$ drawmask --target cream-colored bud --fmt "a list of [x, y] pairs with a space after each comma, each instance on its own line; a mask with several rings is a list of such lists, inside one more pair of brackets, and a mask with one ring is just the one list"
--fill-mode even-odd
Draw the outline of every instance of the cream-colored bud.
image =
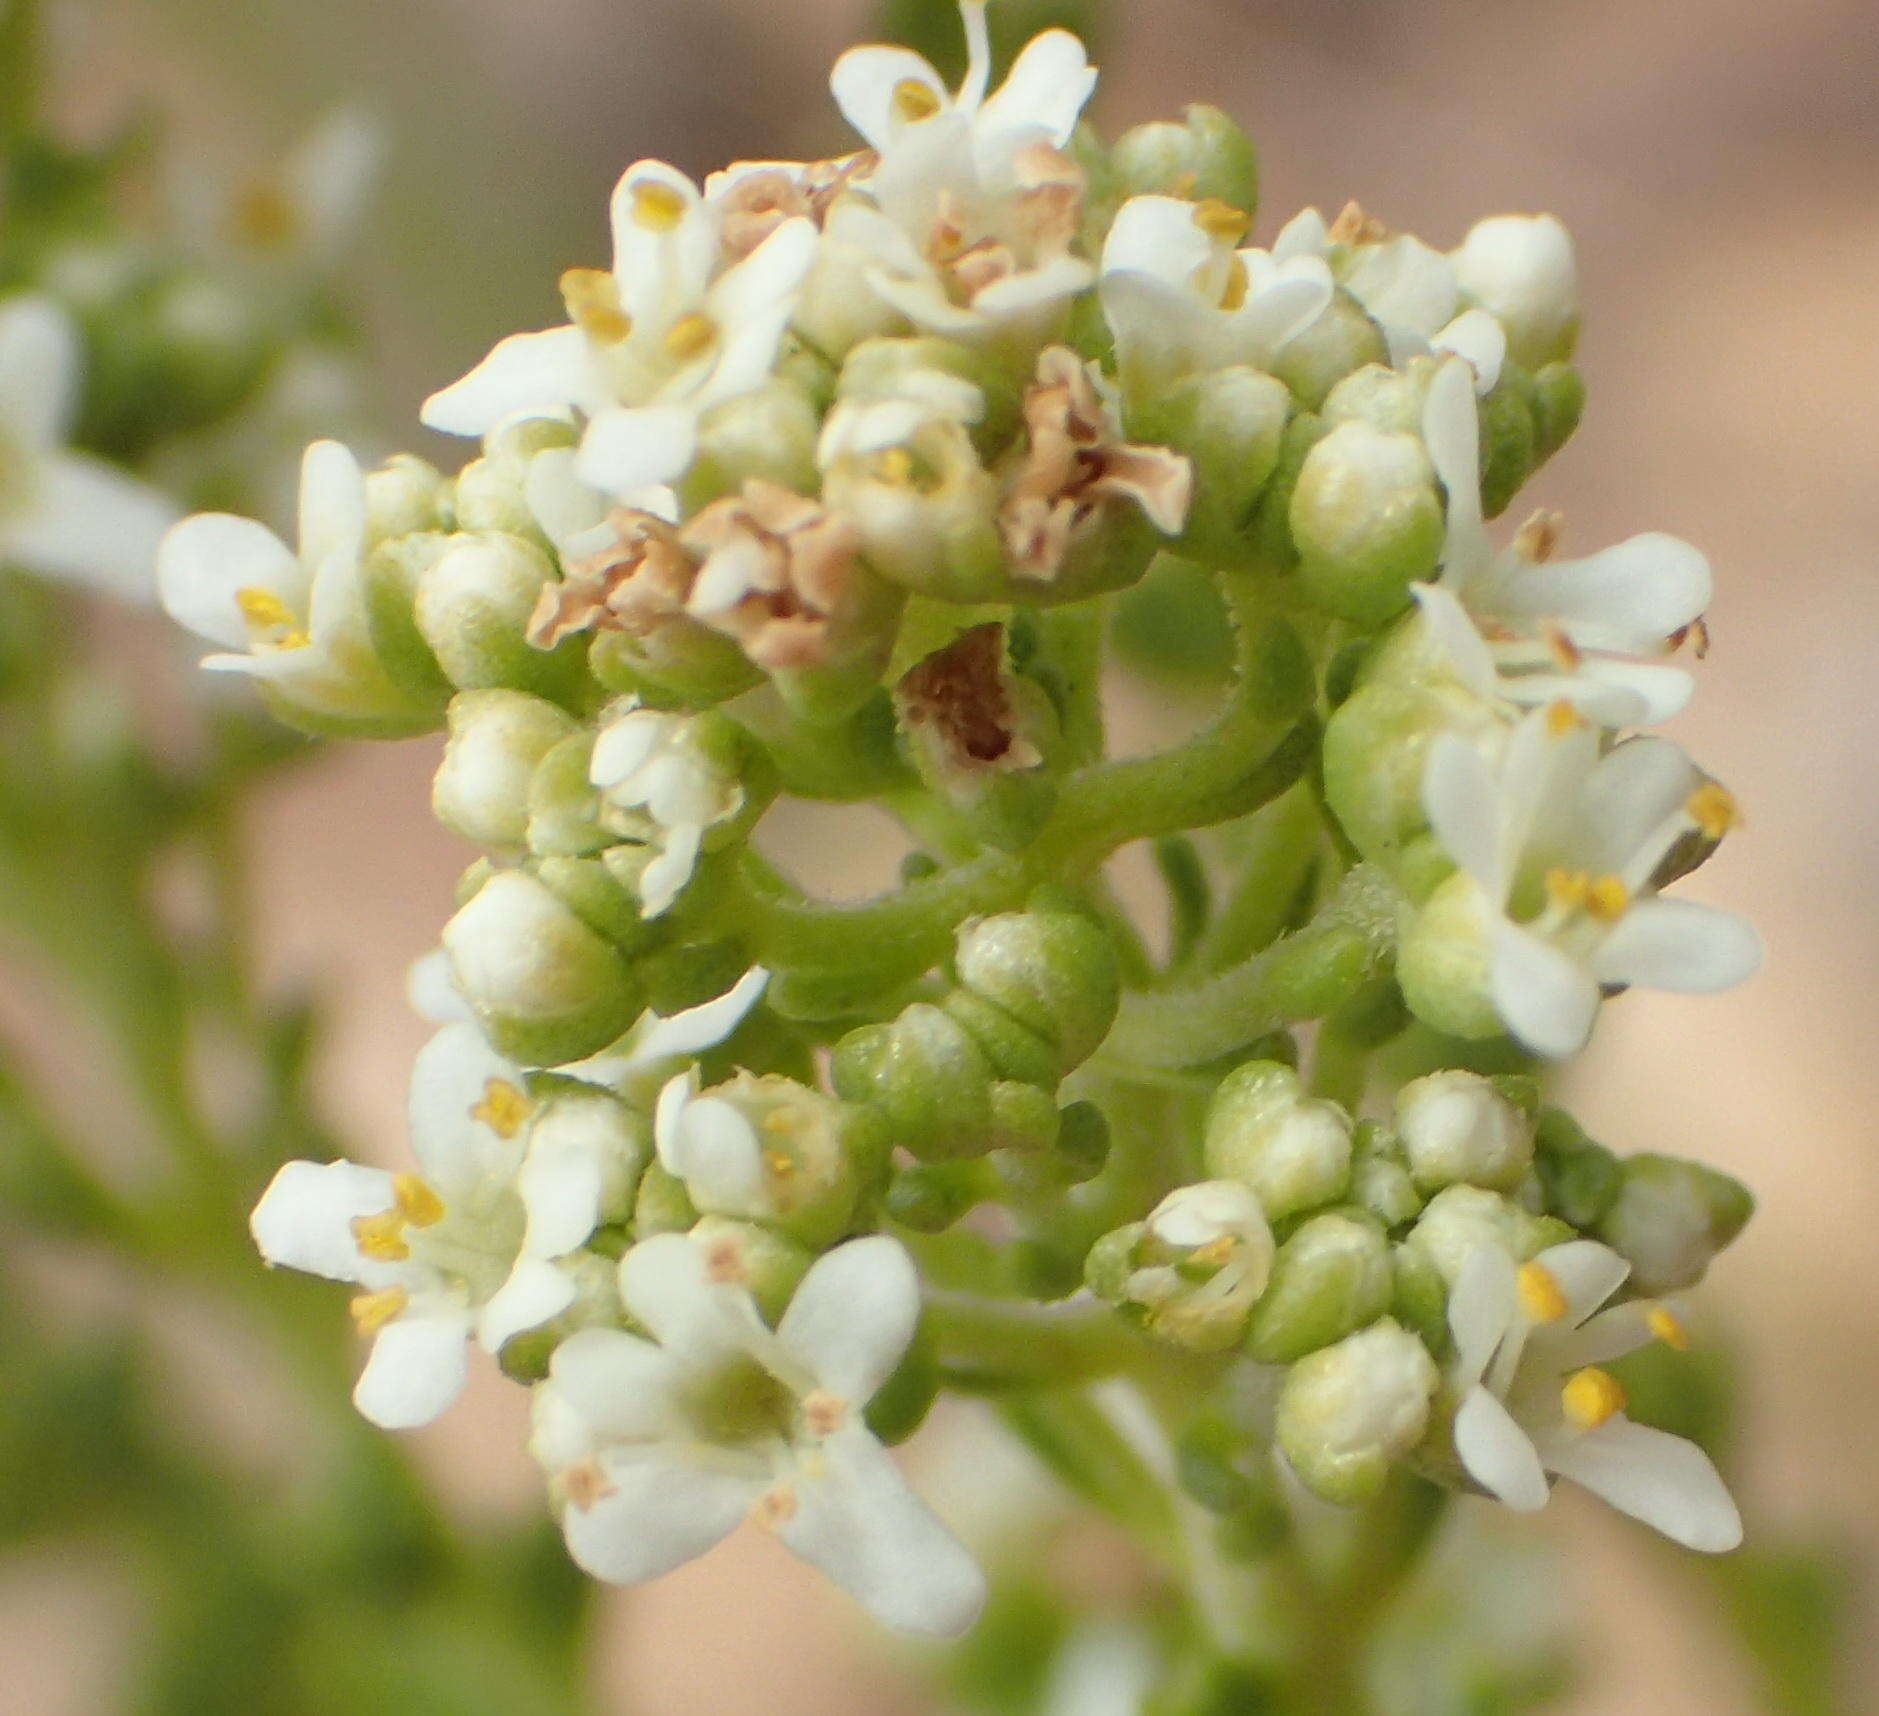
[[1395, 1098], [1396, 1131], [1416, 1182], [1427, 1192], [1460, 1182], [1499, 1191], [1512, 1191], [1521, 1183], [1533, 1161], [1533, 1127], [1529, 1119], [1485, 1078], [1466, 1070], [1450, 1069], [1428, 1075], [1405, 1086]]
[[576, 731], [576, 723], [559, 707], [525, 693], [501, 690], [459, 692], [447, 710], [449, 734], [443, 758], [433, 782], [432, 807], [439, 820], [477, 844], [497, 848], [519, 848], [528, 840], [530, 782], [537, 766], [553, 747]]
[[1504, 215], [1485, 219], [1474, 226], [1453, 256], [1460, 286], [1501, 322], [1508, 338], [1509, 355], [1529, 371], [1571, 355], [1579, 324], [1579, 296], [1572, 240], [1555, 216]]

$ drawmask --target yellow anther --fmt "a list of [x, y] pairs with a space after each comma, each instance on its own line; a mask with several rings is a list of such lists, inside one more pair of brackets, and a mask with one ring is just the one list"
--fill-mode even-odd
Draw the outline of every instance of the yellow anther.
[[1538, 1262], [1530, 1261], [1521, 1266], [1517, 1274], [1517, 1289], [1521, 1309], [1529, 1320], [1535, 1323], [1549, 1323], [1557, 1321], [1567, 1314], [1568, 1304], [1557, 1278], [1549, 1268]]
[[794, 1176], [797, 1171], [797, 1165], [793, 1158], [779, 1150], [764, 1151], [763, 1160], [768, 1170], [777, 1179], [786, 1180]]
[[1586, 902], [1591, 884], [1587, 872], [1556, 867], [1545, 872], [1544, 884], [1550, 901], [1557, 909], [1570, 911], [1583, 906]]
[[566, 1467], [558, 1474], [557, 1483], [561, 1493], [569, 1505], [581, 1512], [587, 1512], [602, 1499], [617, 1492], [617, 1486], [612, 1483], [597, 1460], [590, 1456]]
[[532, 1105], [525, 1093], [514, 1084], [506, 1080], [493, 1077], [486, 1082], [481, 1099], [469, 1110], [471, 1118], [489, 1127], [505, 1140], [514, 1137], [528, 1118]]
[[904, 447], [892, 447], [883, 451], [876, 460], [876, 472], [885, 481], [896, 484], [907, 484], [912, 481], [915, 467], [912, 457]]
[[1630, 890], [1619, 876], [1607, 873], [1592, 880], [1587, 889], [1585, 909], [1592, 918], [1603, 923], [1613, 923], [1624, 914], [1631, 902]]
[[1219, 1235], [1192, 1250], [1189, 1261], [1206, 1266], [1222, 1265], [1227, 1262], [1237, 1249], [1239, 1241], [1236, 1235], [1230, 1233]]
[[231, 212], [231, 223], [237, 239], [254, 249], [271, 251], [285, 249], [300, 237], [304, 225], [299, 206], [280, 185], [270, 182], [259, 182], [243, 190], [234, 200]]
[[912, 123], [931, 118], [942, 110], [942, 96], [926, 83], [916, 78], [905, 78], [896, 85], [891, 97], [893, 114], [901, 123]]
[[396, 1211], [408, 1225], [421, 1228], [431, 1226], [441, 1219], [445, 1211], [444, 1201], [422, 1179], [408, 1172], [394, 1175], [393, 1184]]
[[663, 343], [668, 354], [682, 361], [694, 359], [710, 348], [717, 336], [717, 328], [710, 318], [700, 313], [692, 313], [681, 318], [666, 331]]
[[1218, 198], [1208, 198], [1194, 205], [1192, 217], [1195, 225], [1210, 238], [1234, 243], [1244, 236], [1250, 225], [1250, 218], [1245, 212]]
[[801, 1130], [804, 1117], [794, 1108], [777, 1108], [769, 1111], [764, 1115], [761, 1123], [764, 1130], [778, 1135], [789, 1135]]
[[1545, 629], [1544, 638], [1549, 653], [1561, 671], [1567, 673], [1576, 672], [1583, 663], [1583, 652], [1563, 629], [1549, 626]]
[[1388, 236], [1388, 230], [1383, 224], [1367, 214], [1354, 199], [1346, 203], [1328, 230], [1328, 237], [1332, 242], [1350, 244], [1379, 242]]
[[403, 1312], [409, 1302], [409, 1295], [405, 1288], [395, 1286], [355, 1296], [350, 1302], [349, 1311], [359, 1332], [364, 1335], [373, 1335]]
[[410, 1254], [409, 1246], [404, 1237], [405, 1217], [395, 1208], [377, 1214], [357, 1217], [350, 1224], [355, 1244], [362, 1255], [375, 1261], [397, 1262], [406, 1260]]
[[814, 1436], [825, 1437], [832, 1434], [841, 1427], [848, 1414], [848, 1403], [843, 1398], [823, 1390], [814, 1390], [802, 1400], [802, 1414], [804, 1425]]
[[647, 230], [663, 233], [671, 231], [677, 227], [687, 210], [687, 202], [680, 192], [668, 183], [655, 179], [642, 179], [632, 187], [632, 214], [636, 223]]
[[780, 1484], [763, 1494], [752, 1507], [750, 1517], [754, 1523], [766, 1529], [774, 1530], [794, 1517], [798, 1508], [797, 1498], [792, 1486]]
[[235, 600], [243, 618], [250, 626], [260, 629], [291, 628], [297, 625], [297, 617], [277, 593], [260, 586], [250, 586], [237, 590]]
[[1708, 781], [1694, 791], [1685, 802], [1685, 809], [1703, 835], [1709, 840], [1719, 840], [1740, 821], [1739, 807], [1732, 794], [1717, 782]]
[[1688, 1332], [1680, 1318], [1665, 1305], [1653, 1305], [1646, 1314], [1646, 1326], [1655, 1339], [1676, 1351], [1685, 1351], [1690, 1346]]
[[1621, 1384], [1607, 1372], [1596, 1367], [1588, 1367], [1569, 1376], [1562, 1389], [1562, 1406], [1569, 1421], [1582, 1430], [1596, 1429], [1624, 1409], [1626, 1396]]
[[1250, 291], [1250, 276], [1244, 261], [1237, 255], [1231, 259], [1221, 295], [1220, 308], [1224, 311], [1231, 313], [1239, 310], [1245, 303]]
[[1564, 515], [1556, 510], [1540, 509], [1532, 514], [1517, 533], [1513, 546], [1516, 553], [1529, 561], [1543, 562], [1550, 558], [1556, 549], [1564, 528]]
[[559, 286], [570, 320], [592, 339], [601, 344], [617, 344], [631, 335], [632, 323], [623, 306], [617, 281], [608, 270], [590, 268], [572, 268], [561, 274]]
[[1547, 704], [1545, 717], [1548, 733], [1555, 738], [1563, 737], [1584, 724], [1582, 718], [1571, 703], [1562, 698]]

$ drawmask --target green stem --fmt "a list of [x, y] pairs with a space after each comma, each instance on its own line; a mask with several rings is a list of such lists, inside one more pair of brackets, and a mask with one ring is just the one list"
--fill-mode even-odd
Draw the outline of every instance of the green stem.
[[1317, 855], [1320, 833], [1319, 813], [1309, 787], [1301, 781], [1251, 818], [1237, 860], [1237, 873], [1212, 922], [1198, 944], [1190, 963], [1197, 972], [1216, 972], [1243, 962], [1269, 945], [1282, 932], [1309, 877]]

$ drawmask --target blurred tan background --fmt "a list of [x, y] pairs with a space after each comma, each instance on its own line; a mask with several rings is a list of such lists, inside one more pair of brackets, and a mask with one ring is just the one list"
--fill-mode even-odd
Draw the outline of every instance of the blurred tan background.
[[[1117, 0], [1096, 115], [1110, 131], [1201, 98], [1229, 107], [1254, 129], [1266, 166], [1263, 236], [1306, 201], [1333, 209], [1354, 193], [1380, 217], [1448, 245], [1481, 213], [1551, 208], [1576, 232], [1588, 310], [1580, 357], [1592, 391], [1586, 427], [1531, 493], [1567, 512], [1570, 547], [1663, 527], [1703, 545], [1720, 576], [1704, 695], [1672, 730], [1739, 792], [1749, 823], [1693, 891], [1754, 915], [1771, 947], [1766, 973], [1723, 999], [1631, 998], [1610, 1010], [1577, 1095], [1589, 1126], [1619, 1146], [1702, 1153], [1755, 1185], [1762, 1212], [1704, 1296], [1752, 1361], [1750, 1508], [1780, 1523], [1826, 1522], [1879, 1547], [1879, 1134], [1879, 992], [1879, 695], [1879, 6], [1855, 0]], [[501, 333], [553, 319], [559, 269], [605, 258], [604, 192], [629, 159], [659, 153], [696, 172], [735, 156], [837, 145], [823, 90], [827, 64], [871, 16], [860, 0], [251, 0], [127, 0], [79, 45], [103, 89], [160, 86], [184, 96], [189, 135], [261, 149], [340, 98], [380, 112], [393, 134], [389, 185], [370, 238], [370, 309], [383, 346], [384, 420], [395, 425]], [[278, 972], [343, 999], [330, 1056], [333, 1103], [347, 1131], [379, 1154], [397, 1149], [404, 1073], [423, 1032], [402, 1006], [403, 966], [432, 943], [463, 850], [425, 816], [430, 745], [341, 752], [282, 794], [266, 827], [265, 889]], [[754, 1533], [616, 1609], [606, 1671], [642, 1716], [761, 1710], [772, 1716], [914, 1709], [838, 1599]], [[1565, 1531], [1601, 1643], [1579, 1715], [1740, 1716], [1751, 1708], [1730, 1661], [1628, 1529], [1565, 1499], [1543, 1529]], [[106, 1677], [119, 1617], [91, 1572], [39, 1565], [0, 1577], [0, 1713], [77, 1716]], [[492, 1506], [529, 1490], [517, 1394], [487, 1379], [424, 1445], [464, 1507]]]

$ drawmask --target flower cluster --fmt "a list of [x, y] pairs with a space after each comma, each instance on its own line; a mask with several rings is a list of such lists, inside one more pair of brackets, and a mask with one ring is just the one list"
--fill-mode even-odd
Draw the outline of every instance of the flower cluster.
[[[472, 1338], [535, 1393], [535, 1447], [575, 1559], [605, 1579], [642, 1579], [703, 1551], [748, 1513], [897, 1628], [950, 1634], [971, 1622], [982, 1580], [880, 1450], [915, 1426], [939, 1386], [1016, 1388], [1067, 1341], [1099, 1372], [1186, 1365], [1196, 1415], [1274, 1378], [1277, 1412], [1228, 1419], [1244, 1453], [1278, 1451], [1312, 1491], [1357, 1504], [1403, 1467], [1531, 1509], [1566, 1475], [1699, 1549], [1734, 1542], [1735, 1510], [1702, 1453], [1628, 1418], [1611, 1361], [1639, 1343], [1684, 1341], [1672, 1306], [1748, 1216], [1740, 1187], [1692, 1163], [1605, 1151], [1523, 1078], [1473, 1072], [1457, 1039], [1500, 1039], [1503, 1058], [1572, 1054], [1620, 988], [1720, 988], [1755, 963], [1745, 926], [1661, 892], [1705, 859], [1734, 820], [1732, 800], [1666, 739], [1626, 734], [1679, 708], [1710, 585], [1702, 556], [1662, 535], [1566, 561], [1550, 513], [1496, 549], [1484, 526], [1574, 429], [1580, 409], [1572, 246], [1550, 216], [1487, 219], [1444, 253], [1361, 212], [1299, 214], [1259, 248], [1252, 145], [1209, 108], [1102, 144], [1080, 120], [1096, 76], [1067, 32], [1040, 35], [993, 89], [983, 0], [963, 0], [970, 68], [957, 90], [906, 49], [857, 48], [836, 65], [833, 94], [863, 147], [832, 161], [740, 163], [698, 184], [657, 160], [629, 166], [611, 200], [612, 264], [564, 273], [565, 325], [511, 337], [424, 407], [429, 426], [481, 440], [456, 476], [404, 455], [369, 473], [330, 441], [306, 454], [297, 545], [221, 514], [177, 525], [159, 556], [163, 599], [290, 723], [340, 736], [447, 732], [433, 809], [477, 848], [423, 989], [442, 1026], [413, 1080], [414, 1173], [290, 1163], [254, 1215], [267, 1258], [355, 1283], [354, 1317], [375, 1342], [357, 1400], [381, 1424], [421, 1423], [455, 1392]], [[1157, 755], [1106, 755], [1099, 698], [1104, 620], [1164, 553], [1206, 568], [1233, 620], [1235, 676], [1213, 724]], [[777, 798], [883, 804], [916, 842], [898, 890], [846, 906], [804, 895], [752, 843]], [[1157, 839], [1177, 929], [1160, 969], [1103, 884], [1110, 854]], [[1387, 1095], [1360, 1057], [1392, 1042], [1436, 1068]], [[1292, 1026], [1323, 1020], [1306, 1072]]]

